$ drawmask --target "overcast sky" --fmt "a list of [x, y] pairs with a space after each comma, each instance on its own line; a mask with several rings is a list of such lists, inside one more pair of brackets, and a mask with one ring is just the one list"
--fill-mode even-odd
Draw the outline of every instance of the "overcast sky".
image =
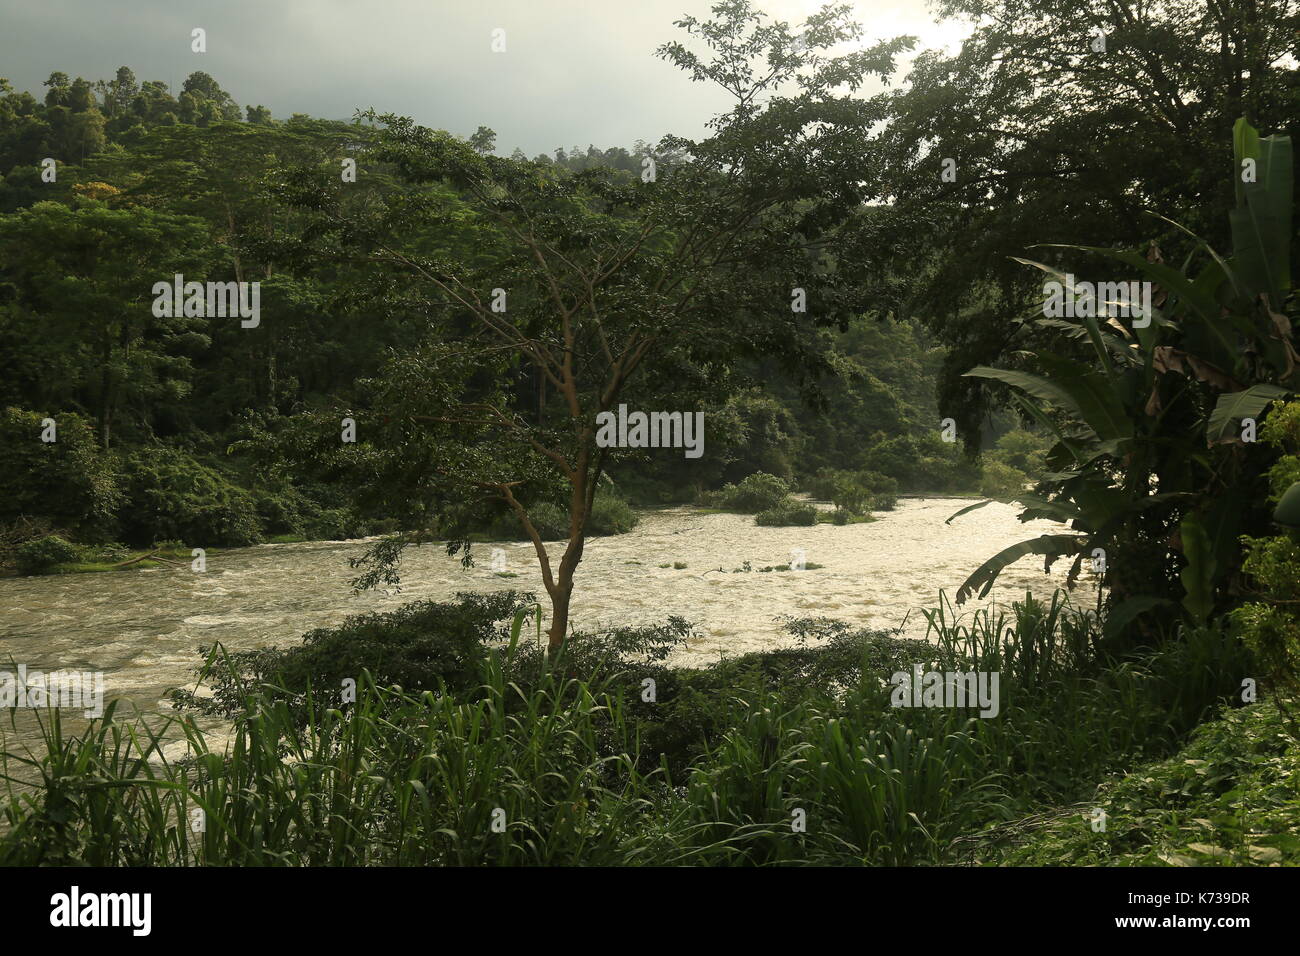
[[[175, 93], [186, 75], [198, 69], [210, 73], [241, 105], [262, 104], [280, 119], [296, 112], [347, 120], [359, 106], [410, 115], [420, 123], [466, 136], [483, 124], [497, 131], [497, 152], [509, 153], [516, 145], [531, 155], [573, 145], [630, 146], [638, 139], [655, 143], [664, 133], [698, 136], [707, 118], [727, 107], [727, 94], [690, 81], [677, 68], [653, 56], [657, 45], [686, 34], [671, 24], [684, 14], [706, 15], [712, 0], [186, 0], [0, 0], [0, 75], [41, 97], [43, 81], [55, 70], [92, 80], [111, 78], [119, 65], [131, 66], [139, 80], [165, 80]], [[935, 24], [923, 0], [857, 0], [854, 5], [868, 42], [907, 33], [921, 37], [921, 46], [953, 46], [965, 32], [959, 24]], [[758, 7], [795, 25], [821, 5], [821, 0], [757, 0]], [[207, 30], [207, 54], [190, 52], [192, 28]], [[506, 53], [491, 52], [492, 30], [505, 29]]]

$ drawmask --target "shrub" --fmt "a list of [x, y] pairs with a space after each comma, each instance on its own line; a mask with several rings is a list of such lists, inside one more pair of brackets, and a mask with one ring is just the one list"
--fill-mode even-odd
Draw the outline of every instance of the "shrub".
[[291, 486], [272, 489], [268, 488], [258, 489], [256, 496], [256, 510], [265, 532], [271, 535], [308, 535], [308, 522], [320, 510], [296, 489]]
[[30, 575], [45, 573], [56, 565], [76, 561], [80, 555], [80, 550], [74, 545], [58, 535], [48, 535], [27, 542], [19, 546], [16, 551], [16, 563], [20, 573]]
[[993, 450], [988, 456], [1001, 463], [1024, 473], [1031, 475], [1040, 473], [1045, 467], [1045, 458], [1050, 442], [1036, 434], [1023, 429], [1013, 429], [997, 439]]
[[928, 432], [920, 436], [900, 435], [887, 438], [873, 445], [862, 457], [862, 465], [864, 469], [894, 478], [902, 490], [922, 492], [966, 491], [978, 485], [978, 473], [974, 464], [965, 458], [958, 443], [945, 443], [936, 432]]
[[532, 594], [508, 591], [491, 594], [458, 594], [455, 602], [416, 601], [393, 612], [352, 616], [336, 627], [315, 629], [305, 634], [300, 645], [287, 648], [268, 648], [231, 654], [222, 666], [214, 667], [210, 675], [212, 698], [197, 697], [186, 690], [173, 693], [178, 707], [209, 714], [235, 715], [242, 709], [249, 687], [271, 684], [287, 694], [291, 705], [311, 687], [317, 702], [340, 706], [344, 680], [361, 681], [362, 671], [368, 671], [378, 686], [397, 685], [408, 691], [443, 691], [466, 694], [478, 686], [488, 645], [505, 641], [514, 612], [535, 602]]
[[[566, 510], [553, 502], [541, 501], [530, 505], [527, 510], [530, 520], [543, 540], [567, 540], [569, 536], [569, 516]], [[529, 540], [521, 522], [512, 511], [503, 511], [484, 530], [490, 540], [510, 541]]]
[[832, 499], [834, 482], [836, 475], [841, 474], [839, 470], [825, 467], [818, 470], [816, 474], [804, 480], [801, 484], [802, 489], [814, 498], [827, 501]]
[[164, 538], [182, 540], [193, 546], [214, 547], [238, 547], [257, 543], [263, 540], [256, 505], [251, 495], [230, 482], [226, 477], [181, 450], [160, 446], [132, 452], [124, 461], [128, 506], [121, 512], [124, 537], [130, 543], [142, 546]]
[[840, 472], [832, 482], [831, 492], [831, 500], [838, 511], [842, 511], [850, 515], [862, 515], [869, 507], [871, 497], [870, 492], [857, 481], [856, 476], [848, 472]]
[[846, 510], [851, 514], [862, 514], [872, 510], [891, 510], [896, 506], [898, 491], [898, 481], [889, 476], [868, 470], [852, 471], [823, 468], [816, 475], [804, 482], [804, 487], [814, 498], [831, 501], [840, 509]]
[[719, 491], [710, 496], [709, 503], [732, 512], [754, 514], [776, 508], [787, 498], [791, 489], [787, 481], [777, 476], [757, 471], [736, 484], [727, 484]]
[[[75, 533], [82, 539], [103, 540], [112, 535], [115, 512], [123, 499], [112, 459], [99, 448], [92, 426], [75, 413], [46, 414], [10, 407], [0, 413], [0, 523], [8, 524], [23, 519], [46, 518], [52, 525]], [[56, 441], [47, 443], [41, 440], [43, 418], [52, 417], [56, 420]]]
[[1029, 479], [1025, 473], [1005, 463], [995, 460], [985, 460], [980, 482], [979, 494], [989, 497], [1009, 497], [1022, 493]]
[[756, 524], [763, 526], [809, 526], [816, 525], [818, 510], [813, 504], [798, 501], [791, 496], [787, 496], [774, 507], [763, 511], [756, 515]]
[[368, 529], [367, 524], [350, 508], [322, 509], [315, 517], [308, 520], [306, 524], [306, 535], [314, 540], [346, 540], [365, 536]]
[[632, 530], [639, 522], [639, 518], [627, 502], [611, 492], [601, 490], [596, 494], [588, 524], [588, 532], [593, 535], [609, 535], [625, 533]]
[[897, 503], [898, 491], [898, 481], [892, 477], [868, 470], [864, 470], [857, 473], [857, 482], [870, 493], [870, 500], [869, 509], [874, 510], [893, 510]]

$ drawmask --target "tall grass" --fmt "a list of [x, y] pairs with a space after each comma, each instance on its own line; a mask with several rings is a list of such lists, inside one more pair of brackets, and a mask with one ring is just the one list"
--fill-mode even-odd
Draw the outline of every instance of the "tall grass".
[[[44, 753], [4, 756], [0, 864], [164, 865], [905, 864], [952, 862], [958, 838], [1054, 801], [1081, 799], [1103, 774], [1141, 756], [1166, 752], [1240, 681], [1239, 649], [1217, 629], [1192, 630], [1164, 646], [1115, 661], [1100, 653], [1096, 618], [1057, 598], [955, 619], [945, 604], [929, 615], [933, 669], [999, 671], [1001, 698], [998, 716], [982, 719], [969, 709], [890, 707], [889, 671], [868, 642], [834, 683], [780, 681], [752, 668], [716, 690], [721, 722], [683, 771], [643, 747], [655, 713], [632, 697], [636, 677], [608, 664], [580, 676], [563, 656], [549, 662], [523, 653], [519, 638], [527, 610], [517, 612], [508, 645], [485, 654], [481, 684], [469, 694], [379, 686], [364, 676], [354, 704], [321, 707], [274, 684], [250, 688], [225, 751], [216, 753], [191, 717], [125, 719], [112, 708], [80, 735], [65, 735], [55, 712], [43, 724]], [[182, 760], [165, 757], [164, 743], [180, 734], [189, 748]]]

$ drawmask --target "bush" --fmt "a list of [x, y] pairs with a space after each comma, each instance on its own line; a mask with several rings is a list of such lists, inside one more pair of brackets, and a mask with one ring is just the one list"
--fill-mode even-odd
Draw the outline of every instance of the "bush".
[[852, 471], [823, 468], [804, 483], [804, 487], [814, 498], [831, 501], [838, 508], [855, 515], [863, 514], [871, 510], [892, 510], [897, 504], [898, 482], [893, 478], [870, 470]]
[[816, 474], [802, 481], [800, 488], [815, 499], [828, 501], [832, 499], [834, 480], [837, 475], [841, 473], [840, 470], [823, 467], [816, 472]]
[[892, 477], [868, 470], [864, 470], [857, 473], [857, 482], [870, 493], [870, 510], [893, 510], [896, 506], [898, 495], [898, 481]]
[[[1254, 585], [1254, 600], [1231, 612], [1231, 619], [1241, 631], [1243, 641], [1253, 652], [1266, 681], [1284, 695], [1300, 694], [1300, 614], [1295, 610], [1300, 604], [1300, 532], [1293, 530], [1285, 534], [1263, 538], [1242, 537], [1245, 553], [1242, 569]], [[1293, 401], [1286, 404], [1275, 403], [1260, 432], [1262, 441], [1284, 452], [1267, 472], [1271, 490], [1270, 501], [1277, 502], [1300, 471], [1300, 402]]]
[[263, 540], [256, 505], [251, 495], [235, 485], [219, 472], [180, 450], [160, 446], [132, 452], [123, 463], [127, 489], [127, 505], [121, 514], [125, 541], [142, 547], [160, 539], [180, 539], [192, 546], [213, 547], [238, 547], [257, 543]]
[[306, 522], [306, 535], [313, 540], [347, 540], [366, 536], [368, 525], [350, 508], [322, 509], [316, 516]]
[[779, 507], [792, 489], [787, 481], [777, 476], [757, 471], [736, 484], [728, 484], [707, 498], [706, 503], [732, 512], [754, 514]]
[[977, 487], [979, 478], [976, 466], [963, 455], [960, 444], [944, 442], [936, 432], [928, 432], [920, 436], [898, 435], [879, 441], [864, 453], [861, 463], [864, 469], [894, 478], [900, 489], [912, 492], [937, 492], [968, 491]]
[[832, 493], [831, 500], [838, 511], [842, 511], [850, 515], [862, 515], [869, 507], [871, 497], [870, 492], [858, 482], [852, 473], [842, 472], [832, 481]]
[[985, 460], [980, 482], [979, 494], [989, 497], [1009, 497], [1022, 493], [1030, 478], [1025, 473], [1011, 466], [996, 460]]
[[763, 526], [811, 526], [816, 525], [818, 510], [813, 504], [796, 501], [793, 497], [787, 496], [774, 507], [763, 511], [756, 515], [756, 524]]
[[258, 489], [256, 496], [256, 510], [265, 532], [271, 535], [309, 535], [308, 522], [318, 514], [320, 509], [293, 487], [287, 485], [276, 489]]
[[310, 686], [317, 702], [340, 707], [344, 680], [361, 682], [362, 670], [368, 671], [378, 686], [397, 685], [408, 691], [471, 692], [480, 684], [487, 646], [505, 641], [514, 612], [535, 602], [532, 594], [506, 591], [486, 595], [458, 593], [456, 602], [417, 601], [392, 612], [349, 617], [338, 627], [314, 629], [303, 636], [301, 645], [232, 653], [227, 666], [215, 667], [210, 676], [212, 698], [198, 697], [185, 690], [172, 694], [178, 708], [233, 717], [243, 708], [248, 687], [273, 685], [288, 693], [291, 706]]
[[[588, 521], [587, 532], [593, 536], [621, 534], [632, 530], [639, 522], [639, 518], [629, 504], [613, 492], [602, 490], [597, 492]], [[567, 540], [570, 532], [570, 518], [566, 509], [549, 501], [541, 501], [528, 508], [529, 517], [543, 540]], [[485, 534], [492, 540], [528, 540], [522, 525], [512, 512], [503, 512], [485, 528]]]
[[77, 547], [58, 535], [49, 535], [26, 542], [16, 549], [16, 562], [19, 572], [26, 575], [33, 575], [47, 572], [56, 565], [68, 563], [78, 560], [81, 552]]
[[[549, 501], [541, 501], [533, 504], [527, 508], [529, 518], [543, 540], [567, 540], [569, 536], [569, 515], [565, 509]], [[503, 511], [486, 528], [484, 532], [490, 540], [505, 541], [516, 541], [529, 540], [522, 524], [512, 511]]]
[[1013, 429], [997, 439], [993, 451], [986, 456], [1024, 473], [1034, 475], [1044, 470], [1046, 453], [1051, 443], [1044, 438], [1023, 429]]
[[629, 532], [639, 523], [639, 518], [628, 503], [614, 493], [601, 490], [597, 492], [588, 524], [588, 532], [593, 535], [611, 535]]
[[[99, 448], [92, 426], [78, 415], [70, 413], [45, 414], [11, 407], [0, 413], [0, 525], [26, 519], [46, 518], [53, 526], [73, 532], [82, 540], [106, 540], [113, 531], [114, 515], [123, 498], [112, 459]], [[56, 423], [56, 440], [48, 443], [41, 441], [43, 418], [52, 417]]]

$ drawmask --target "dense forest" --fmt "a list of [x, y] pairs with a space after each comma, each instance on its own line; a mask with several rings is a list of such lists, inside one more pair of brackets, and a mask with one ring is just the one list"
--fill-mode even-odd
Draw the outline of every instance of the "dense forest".
[[[1300, 859], [1300, 758], [1291, 703], [1300, 687], [1300, 370], [1292, 144], [1300, 119], [1300, 6], [1290, 0], [1167, 3], [941, 0], [937, 13], [974, 24], [958, 52], [916, 51], [911, 36], [866, 43], [847, 6], [827, 6], [796, 29], [743, 0], [723, 0], [654, 55], [733, 99], [701, 137], [501, 156], [491, 128], [460, 136], [362, 103], [349, 123], [240, 106], [211, 75], [194, 71], [177, 93], [122, 66], [109, 81], [51, 73], [42, 95], [0, 87], [0, 566], [23, 575], [250, 543], [374, 537], [351, 561], [357, 591], [401, 584], [406, 548], [434, 541], [469, 567], [480, 543], [530, 541], [545, 593], [464, 594], [308, 631], [301, 644], [204, 658], [211, 695], [177, 691], [176, 707], [235, 725], [241, 759], [167, 766], [175, 787], [146, 811], [102, 794], [67, 828], [47, 805], [10, 798], [0, 862], [525, 864], [1273, 863]], [[781, 620], [789, 646], [691, 669], [665, 663], [693, 634], [690, 621], [592, 628], [570, 614], [589, 537], [630, 533], [645, 510], [669, 506], [752, 514], [756, 525], [858, 533], [905, 495], [956, 495], [950, 526], [995, 502], [1054, 529], [1003, 548], [954, 582], [953, 601], [986, 596], [1015, 561], [1065, 571], [1066, 590], [958, 619], [946, 598], [926, 613], [928, 642], [818, 617]], [[1001, 704], [988, 714], [891, 696], [889, 677], [922, 668], [1001, 676]], [[49, 794], [65, 760], [90, 760], [101, 778], [134, 780], [109, 719], [42, 764]], [[231, 826], [192, 841], [174, 825], [193, 801]], [[664, 414], [656, 440], [628, 438], [627, 408]], [[1082, 800], [1106, 807], [1115, 828], [1079, 825]], [[1086, 577], [1097, 585], [1096, 607], [1075, 607], [1066, 592]], [[701, 414], [698, 454], [668, 429]], [[813, 831], [788, 823], [809, 809]]]
[[[376, 409], [367, 382], [384, 370], [393, 352], [419, 340], [428, 321], [427, 304], [375, 289], [373, 276], [310, 244], [313, 216], [292, 194], [295, 178], [341, 168], [341, 161], [372, 148], [376, 128], [301, 117], [278, 121], [262, 106], [241, 110], [212, 77], [196, 71], [176, 95], [122, 67], [112, 80], [89, 81], [54, 72], [42, 100], [0, 81], [0, 246], [5, 250], [0, 285], [1, 403], [5, 408], [4, 520], [33, 519], [85, 542], [146, 546], [165, 539], [219, 548], [293, 536], [346, 537], [393, 529], [397, 516], [351, 495], [345, 478], [288, 461], [267, 438], [292, 433], [295, 420], [358, 417], [363, 436]], [[795, 370], [772, 357], [736, 355], [729, 385], [708, 413], [708, 456], [701, 462], [656, 457], [612, 468], [616, 492], [638, 504], [683, 501], [761, 470], [800, 485], [827, 470], [884, 474], [905, 491], [977, 491], [982, 471], [941, 438], [934, 386], [945, 350], [915, 316], [871, 309], [834, 328], [808, 331], [805, 365]], [[259, 280], [265, 324], [255, 331], [223, 317], [152, 314], [153, 284], [176, 273], [193, 282]], [[556, 181], [598, 175], [606, 188], [628, 188], [639, 179], [647, 146], [555, 152], [555, 157], [513, 158], [507, 164]], [[428, 193], [374, 155], [359, 160], [357, 192], [464, 203], [454, 188]], [[439, 243], [439, 253], [468, 266], [481, 252], [479, 235], [448, 236], [432, 218], [404, 235], [412, 247]], [[57, 420], [66, 456], [53, 459], [24, 439], [46, 416]], [[542, 413], [549, 398], [520, 366], [511, 401]], [[466, 146], [488, 155], [495, 135], [482, 127]], [[989, 443], [1014, 427], [1003, 415], [986, 437]], [[667, 177], [676, 158], [670, 150], [657, 161]], [[990, 476], [1009, 489], [1006, 471]]]

